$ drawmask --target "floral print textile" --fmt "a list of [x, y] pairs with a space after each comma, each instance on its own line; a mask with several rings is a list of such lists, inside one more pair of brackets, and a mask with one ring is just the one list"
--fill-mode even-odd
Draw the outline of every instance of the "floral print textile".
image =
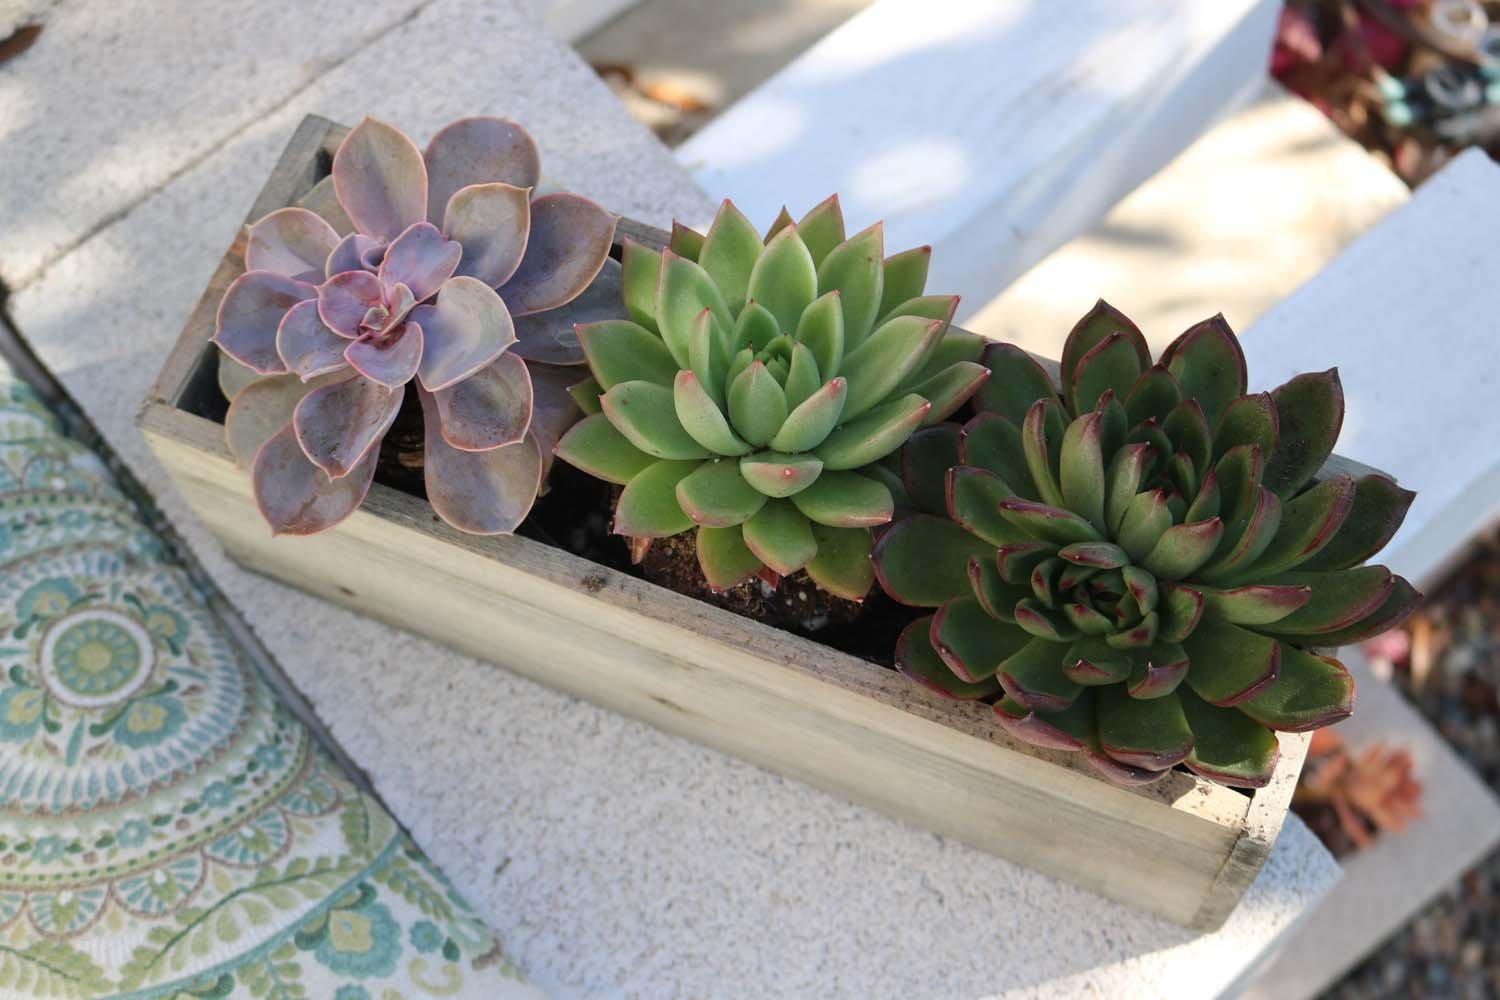
[[35, 395], [0, 368], [0, 997], [256, 998], [362, 1000], [443, 997], [513, 1000], [540, 995], [524, 983], [493, 934], [375, 801], [352, 784], [225, 635], [198, 591], [140, 520], [96, 456], [65, 435]]

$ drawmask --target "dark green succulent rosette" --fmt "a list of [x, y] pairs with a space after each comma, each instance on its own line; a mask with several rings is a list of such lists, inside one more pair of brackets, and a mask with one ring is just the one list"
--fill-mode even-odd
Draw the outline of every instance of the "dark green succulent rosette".
[[947, 697], [990, 700], [1007, 731], [1038, 746], [1084, 752], [1100, 772], [1121, 783], [1150, 783], [1178, 764], [1220, 783], [1255, 788], [1268, 783], [1278, 757], [1277, 731], [1308, 731], [1348, 717], [1355, 703], [1351, 676], [1337, 660], [1315, 652], [1373, 636], [1401, 621], [1418, 599], [1411, 585], [1382, 566], [1361, 566], [1395, 534], [1414, 495], [1383, 475], [1353, 476], [1323, 472], [1342, 425], [1345, 403], [1336, 371], [1299, 375], [1270, 393], [1246, 394], [1245, 359], [1229, 326], [1219, 316], [1188, 329], [1153, 365], [1145, 339], [1128, 319], [1102, 301], [1074, 327], [1064, 346], [1059, 383], [1023, 350], [991, 344], [983, 358], [994, 374], [975, 398], [976, 415], [968, 423], [933, 426], [916, 434], [899, 457], [907, 504], [915, 511], [886, 530], [872, 555], [878, 578], [893, 599], [938, 611], [908, 626], [898, 642], [898, 668]]
[[923, 295], [931, 249], [926, 246], [885, 258], [880, 224], [846, 238], [837, 198], [828, 199], [795, 224], [783, 213], [766, 238], [727, 200], [705, 236], [678, 225], [663, 253], [630, 241], [624, 242], [621, 285], [630, 318], [583, 325], [577, 331], [592, 376], [573, 391], [587, 415], [557, 444], [556, 455], [586, 472], [623, 487], [615, 510], [614, 531], [631, 539], [637, 554], [652, 540], [696, 529], [697, 560], [710, 586], [722, 591], [758, 574], [773, 581], [802, 569], [822, 589], [856, 601], [873, 587], [870, 527], [889, 522], [895, 505], [887, 483], [867, 467], [897, 450], [918, 428], [940, 422], [966, 402], [989, 374], [978, 362], [984, 341], [948, 327], [957, 297]]

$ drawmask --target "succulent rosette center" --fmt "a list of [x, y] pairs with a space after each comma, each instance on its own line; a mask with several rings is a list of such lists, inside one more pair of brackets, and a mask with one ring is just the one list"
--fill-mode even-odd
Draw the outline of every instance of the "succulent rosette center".
[[945, 696], [991, 700], [1008, 732], [1042, 746], [1083, 751], [1100, 771], [1125, 784], [1154, 781], [1178, 763], [1222, 783], [1253, 786], [1268, 782], [1278, 756], [1274, 731], [1303, 731], [1336, 722], [1353, 711], [1354, 689], [1343, 665], [1318, 651], [1377, 634], [1408, 613], [1417, 597], [1408, 583], [1381, 566], [1361, 566], [1397, 529], [1413, 496], [1384, 476], [1324, 474], [1343, 416], [1342, 391], [1335, 371], [1299, 376], [1269, 393], [1246, 394], [1244, 358], [1229, 326], [1217, 317], [1187, 330], [1153, 365], [1144, 338], [1128, 319], [1102, 303], [1076, 326], [1065, 344], [1058, 381], [1021, 350], [997, 343], [985, 351], [993, 375], [976, 397], [977, 414], [969, 423], [928, 428], [913, 436], [901, 456], [906, 499], [918, 512], [889, 528], [872, 556], [887, 592], [904, 603], [938, 609], [903, 632], [896, 658], [901, 671]]
[[[424, 473], [428, 498], [441, 519], [464, 531], [485, 534], [512, 532], [529, 510], [543, 483], [553, 444], [577, 414], [565, 386], [574, 379], [551, 369], [583, 362], [575, 342], [556, 336], [576, 320], [621, 312], [583, 294], [605, 267], [616, 218], [585, 198], [563, 193], [531, 197], [541, 175], [536, 148], [524, 129], [500, 118], [470, 118], [446, 126], [422, 152], [399, 130], [369, 118], [348, 133], [333, 158], [331, 187], [352, 229], [343, 233], [310, 208], [291, 206], [271, 213], [248, 228], [245, 273], [229, 286], [218, 310], [215, 340], [236, 372], [226, 426], [230, 446], [251, 471], [260, 510], [277, 533], [306, 534], [327, 529], [356, 510], [370, 488], [381, 441], [398, 417], [409, 385], [414, 386], [425, 418]], [[545, 316], [567, 306], [573, 314]]]

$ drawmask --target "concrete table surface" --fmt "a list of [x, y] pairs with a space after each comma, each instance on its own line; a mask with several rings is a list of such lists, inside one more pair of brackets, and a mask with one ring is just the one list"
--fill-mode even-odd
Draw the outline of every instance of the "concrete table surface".
[[[386, 27], [347, 38], [287, 1], [283, 20], [253, 23], [277, 37], [253, 42], [233, 26], [244, 5], [208, 0], [170, 4], [66, 0], [32, 51], [0, 68], [0, 95], [26, 95], [27, 105], [0, 100], [0, 141], [7, 179], [17, 165], [57, 180], [26, 189], [62, 205], [66, 189], [90, 192], [85, 204], [49, 214], [6, 192], [0, 202], [0, 274], [15, 290], [8, 306], [17, 326], [173, 518], [207, 570], [415, 837], [486, 915], [535, 982], [566, 996], [1017, 996], [1202, 997], [1232, 985], [1330, 887], [1338, 870], [1302, 825], [1291, 819], [1264, 872], [1223, 930], [1199, 936], [579, 702], [237, 569], [190, 516], [130, 425], [133, 412], [255, 191], [301, 115], [312, 110], [348, 121], [372, 111], [423, 137], [446, 120], [476, 111], [512, 115], [536, 132], [548, 174], [623, 211], [657, 223], [709, 207], [665, 153], [571, 54], [505, 0], [434, 0], [360, 5], [392, 11]], [[95, 111], [70, 99], [74, 66], [97, 72], [130, 129], [81, 120]], [[185, 43], [174, 18], [190, 6], [215, 46], [183, 73], [167, 69]], [[283, 40], [309, 72], [249, 82], [242, 67], [274, 60]], [[106, 41], [86, 23], [104, 7], [131, 9]], [[221, 108], [207, 123], [190, 113], [200, 99]], [[151, 167], [111, 189], [117, 170]]]

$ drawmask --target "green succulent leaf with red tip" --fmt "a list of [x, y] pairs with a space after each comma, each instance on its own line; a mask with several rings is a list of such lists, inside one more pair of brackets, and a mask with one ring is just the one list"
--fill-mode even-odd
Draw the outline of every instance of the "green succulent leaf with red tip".
[[[987, 380], [983, 339], [949, 328], [957, 298], [924, 294], [930, 247], [887, 256], [880, 224], [848, 236], [836, 196], [795, 221], [784, 213], [765, 237], [727, 200], [705, 234], [677, 224], [662, 252], [628, 241], [621, 260], [625, 319], [582, 325], [577, 336], [590, 378], [574, 392], [588, 418], [560, 440], [555, 453], [584, 471], [624, 487], [614, 529], [624, 535], [652, 537], [697, 529], [699, 562], [711, 586], [723, 590], [766, 568], [784, 576], [803, 569], [819, 587], [841, 596], [861, 600], [874, 584], [871, 529], [888, 523], [896, 510], [894, 465], [884, 465], [913, 434], [961, 409]], [[944, 465], [932, 481], [934, 509], [946, 512]]]
[[896, 601], [939, 610], [897, 650], [898, 668], [950, 697], [984, 698], [1013, 736], [1041, 746], [1082, 752], [1110, 780], [1141, 785], [1180, 765], [1216, 782], [1255, 788], [1268, 782], [1278, 757], [1277, 731], [1302, 731], [1339, 721], [1354, 707], [1349, 673], [1320, 651], [1376, 633], [1400, 620], [1418, 597], [1410, 584], [1381, 566], [1360, 566], [1394, 535], [1413, 496], [1385, 476], [1322, 475], [1344, 414], [1337, 372], [1299, 376], [1270, 393], [1248, 394], [1244, 355], [1222, 316], [1194, 325], [1154, 362], [1138, 329], [1103, 302], [1073, 328], [1057, 376], [1015, 346], [991, 344], [981, 357], [993, 374], [974, 397], [975, 414], [963, 424], [939, 424], [914, 435], [900, 454], [901, 492], [917, 510], [889, 527], [872, 553], [877, 580]]

